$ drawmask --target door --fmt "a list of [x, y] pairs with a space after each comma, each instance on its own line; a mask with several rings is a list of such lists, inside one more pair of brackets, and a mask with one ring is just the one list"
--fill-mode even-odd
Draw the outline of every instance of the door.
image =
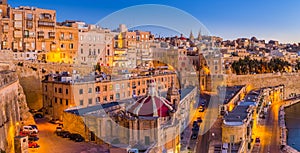
[[95, 141], [95, 136], [94, 132], [90, 132], [90, 141]]

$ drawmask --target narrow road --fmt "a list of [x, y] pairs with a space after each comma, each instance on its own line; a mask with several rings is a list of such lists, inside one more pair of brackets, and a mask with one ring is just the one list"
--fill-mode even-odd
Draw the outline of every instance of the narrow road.
[[201, 137], [199, 137], [197, 146], [196, 151], [196, 153], [206, 153], [209, 151], [210, 141], [210, 130], [213, 126], [217, 119], [218, 115], [219, 97], [216, 95], [211, 95], [209, 104], [207, 109], [205, 113], [204, 121], [201, 126]]
[[279, 129], [278, 116], [279, 112], [280, 104], [275, 104], [273, 105], [272, 105], [268, 113], [268, 115], [266, 119], [266, 124], [263, 129], [264, 131], [264, 136], [262, 137], [261, 144], [261, 148], [260, 152], [263, 153], [279, 153], [280, 151], [280, 133]]

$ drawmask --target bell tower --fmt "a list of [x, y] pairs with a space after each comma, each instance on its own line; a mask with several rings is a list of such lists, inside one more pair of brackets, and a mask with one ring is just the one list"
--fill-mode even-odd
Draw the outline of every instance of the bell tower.
[[176, 110], [177, 110], [178, 105], [180, 102], [180, 95], [178, 89], [175, 87], [174, 80], [172, 80], [171, 86], [168, 90], [166, 99], [171, 103], [173, 108]]

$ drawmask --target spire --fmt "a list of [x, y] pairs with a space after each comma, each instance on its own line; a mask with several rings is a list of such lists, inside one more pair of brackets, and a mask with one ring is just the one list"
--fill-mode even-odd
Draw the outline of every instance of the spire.
[[192, 32], [191, 30], [189, 39], [192, 41], [194, 41], [194, 37]]
[[199, 41], [203, 40], [202, 39], [201, 30], [200, 28], [197, 39]]

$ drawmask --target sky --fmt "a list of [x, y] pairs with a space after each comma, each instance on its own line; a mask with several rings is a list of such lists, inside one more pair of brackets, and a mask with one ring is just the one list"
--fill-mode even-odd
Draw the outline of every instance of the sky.
[[[174, 0], [170, 1], [164, 0], [111, 0], [107, 1], [99, 0], [87, 0], [83, 1], [77, 0], [8, 0], [9, 4], [14, 7], [21, 6], [33, 6], [41, 8], [52, 9], [57, 10], [57, 21], [70, 20], [77, 20], [84, 21], [91, 24], [94, 24], [112, 13], [131, 6], [146, 4], [160, 4], [170, 6], [181, 10], [191, 15], [201, 22], [209, 31], [211, 35], [219, 36], [225, 39], [232, 39], [255, 36], [259, 39], [274, 40], [278, 40], [284, 43], [288, 43], [300, 42], [300, 13], [299, 9], [300, 5], [300, 1], [296, 0], [292, 1], [274, 0], [253, 0], [249, 1], [237, 0], [186, 0]], [[189, 28], [185, 23], [180, 21], [175, 24], [184, 27]], [[135, 13], [143, 17], [143, 11]], [[130, 22], [133, 18], [129, 16], [125, 18]], [[197, 36], [197, 31], [193, 30], [194, 35]], [[172, 18], [177, 19], [177, 16], [172, 16]]]

